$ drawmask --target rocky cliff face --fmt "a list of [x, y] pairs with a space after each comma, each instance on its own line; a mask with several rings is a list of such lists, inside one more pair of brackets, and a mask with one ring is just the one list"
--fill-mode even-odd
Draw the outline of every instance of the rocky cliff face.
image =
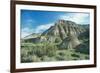
[[[55, 23], [56, 24], [44, 32], [43, 32], [43, 35], [46, 35], [47, 34], [47, 35], [51, 35], [52, 34], [52, 35], [62, 35], [64, 37], [64, 36], [67, 36], [68, 33], [70, 32], [70, 33], [72, 33], [72, 34], [76, 34], [76, 35], [79, 34], [85, 31], [85, 29], [81, 26], [75, 23], [75, 22], [72, 22], [72, 21], [59, 20], [57, 23]], [[50, 34], [50, 33], [52, 33]]]
[[60, 20], [56, 23], [54, 23], [56, 24], [41, 34], [41, 36], [46, 36], [49, 42], [50, 40], [53, 41], [51, 40], [56, 41], [57, 38], [60, 38], [58, 39], [63, 40], [69, 36], [73, 36], [71, 35], [76, 36], [77, 36], [82, 33], [86, 31], [86, 29], [81, 26], [80, 26], [74, 22], [70, 21]]
[[[52, 26], [47, 30], [42, 33], [42, 34], [37, 37], [25, 40], [25, 41], [29, 41], [29, 40], [34, 43], [35, 41], [35, 43], [38, 42], [36, 43], [41, 42], [45, 42], [58, 43], [58, 46], [61, 48], [74, 48], [78, 45], [82, 43], [80, 40], [82, 40], [79, 38], [82, 38], [80, 37], [85, 35], [83, 34], [88, 35], [89, 33], [90, 32], [86, 30], [88, 30], [88, 28], [86, 25], [85, 27], [81, 25], [76, 24], [75, 22], [63, 20], [60, 20], [56, 22], [54, 26]], [[86, 36], [88, 37], [90, 36]]]

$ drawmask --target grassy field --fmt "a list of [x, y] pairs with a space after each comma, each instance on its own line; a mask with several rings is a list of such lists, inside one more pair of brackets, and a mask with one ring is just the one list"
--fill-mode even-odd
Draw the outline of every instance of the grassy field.
[[44, 43], [40, 43], [36, 44], [30, 43], [22, 43], [21, 46], [21, 62], [24, 63], [28, 62], [26, 63], [31, 62], [43, 62], [47, 61], [45, 62], [50, 61], [62, 61], [77, 60], [84, 60], [89, 59], [89, 54], [88, 53], [84, 53], [83, 51], [83, 53], [79, 51], [77, 51], [74, 49], [70, 49], [64, 48], [62, 49], [57, 47], [56, 44], [52, 43], [54, 44], [50, 43], [46, 43], [48, 42]]

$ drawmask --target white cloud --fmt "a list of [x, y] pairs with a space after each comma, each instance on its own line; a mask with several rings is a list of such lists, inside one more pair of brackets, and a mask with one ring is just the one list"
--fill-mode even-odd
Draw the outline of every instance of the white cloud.
[[[28, 19], [26, 20], [25, 20], [23, 24], [25, 25], [25, 27], [21, 29], [21, 38], [23, 38], [28, 35], [34, 32], [34, 29], [31, 28], [33, 23], [37, 22], [33, 19]], [[28, 26], [28, 27], [27, 28], [27, 26]]]
[[33, 19], [27, 19], [25, 20], [24, 20], [22, 25], [30, 27], [32, 27], [33, 23], [34, 25], [36, 21]]
[[21, 38], [23, 38], [28, 35], [32, 33], [33, 33], [34, 30], [27, 27], [25, 29], [24, 27], [21, 31]]
[[26, 27], [21, 29], [21, 38], [25, 38], [24, 37], [33, 33], [40, 33], [48, 29], [55, 24], [51, 23], [49, 24], [47, 24], [41, 25], [35, 28]]
[[36, 28], [35, 32], [38, 33], [42, 32], [48, 29], [55, 24], [51, 23], [49, 24], [41, 25]]
[[61, 15], [59, 18], [61, 19], [73, 21], [79, 24], [84, 24], [89, 23], [89, 14], [83, 13], [66, 13], [68, 14]]
[[27, 19], [27, 22], [35, 22], [35, 20], [31, 19]]

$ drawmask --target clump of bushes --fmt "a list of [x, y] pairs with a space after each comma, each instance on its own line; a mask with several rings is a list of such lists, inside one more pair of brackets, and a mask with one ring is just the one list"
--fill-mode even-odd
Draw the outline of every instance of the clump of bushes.
[[[34, 46], [36, 45], [28, 46], [27, 45], [22, 47], [21, 50], [21, 59], [22, 61], [20, 62], [33, 62], [37, 61], [38, 62], [47, 58], [44, 56], [50, 57], [54, 56], [56, 53], [54, 52], [58, 49], [57, 48], [55, 45], [48, 43], [43, 43], [42, 47], [41, 45], [38, 45]], [[42, 58], [42, 59], [41, 60], [41, 58]]]
[[79, 52], [85, 54], [89, 54], [89, 44], [90, 43], [86, 42], [83, 44], [78, 45], [75, 49], [76, 52]]
[[44, 43], [34, 44], [32, 43], [28, 44], [30, 43], [26, 44], [23, 44], [21, 47], [21, 62], [23, 63], [34, 62], [38, 62], [53, 61], [65, 61], [74, 60], [78, 60], [89, 59], [89, 54], [87, 52], [89, 51], [84, 52], [85, 50], [85, 48], [83, 52], [83, 49], [81, 49], [83, 46], [80, 48], [81, 47], [74, 49], [69, 50], [71, 49], [60, 49], [55, 45], [57, 44], [54, 44], [46, 42]]
[[78, 57], [79, 59], [80, 56], [74, 53], [72, 54], [71, 55], [71, 56], [76, 57]]

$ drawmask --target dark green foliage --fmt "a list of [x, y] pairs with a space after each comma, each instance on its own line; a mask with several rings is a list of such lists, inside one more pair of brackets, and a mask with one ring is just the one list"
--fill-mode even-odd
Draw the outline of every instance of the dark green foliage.
[[80, 56], [76, 54], [73, 54], [70, 56], [77, 57], [79, 58]]
[[64, 56], [66, 54], [62, 52], [59, 52], [60, 57], [61, 56]]
[[74, 58], [71, 60], [80, 60], [80, 58]]
[[41, 61], [56, 61], [55, 57], [53, 57], [43, 56], [42, 58], [41, 56]]
[[58, 43], [62, 41], [59, 37], [55, 39], [55, 43]]
[[84, 53], [85, 54], [89, 54], [89, 41], [90, 40], [86, 41], [82, 44], [78, 45], [75, 49], [76, 49], [76, 52]]
[[89, 32], [89, 27], [86, 31], [80, 34], [79, 35], [78, 37], [79, 39], [85, 41], [83, 40], [89, 39], [89, 35], [90, 37]]
[[59, 61], [61, 60], [65, 60], [65, 58], [59, 55], [55, 58]]
[[85, 56], [85, 59], [89, 59], [89, 56]]

